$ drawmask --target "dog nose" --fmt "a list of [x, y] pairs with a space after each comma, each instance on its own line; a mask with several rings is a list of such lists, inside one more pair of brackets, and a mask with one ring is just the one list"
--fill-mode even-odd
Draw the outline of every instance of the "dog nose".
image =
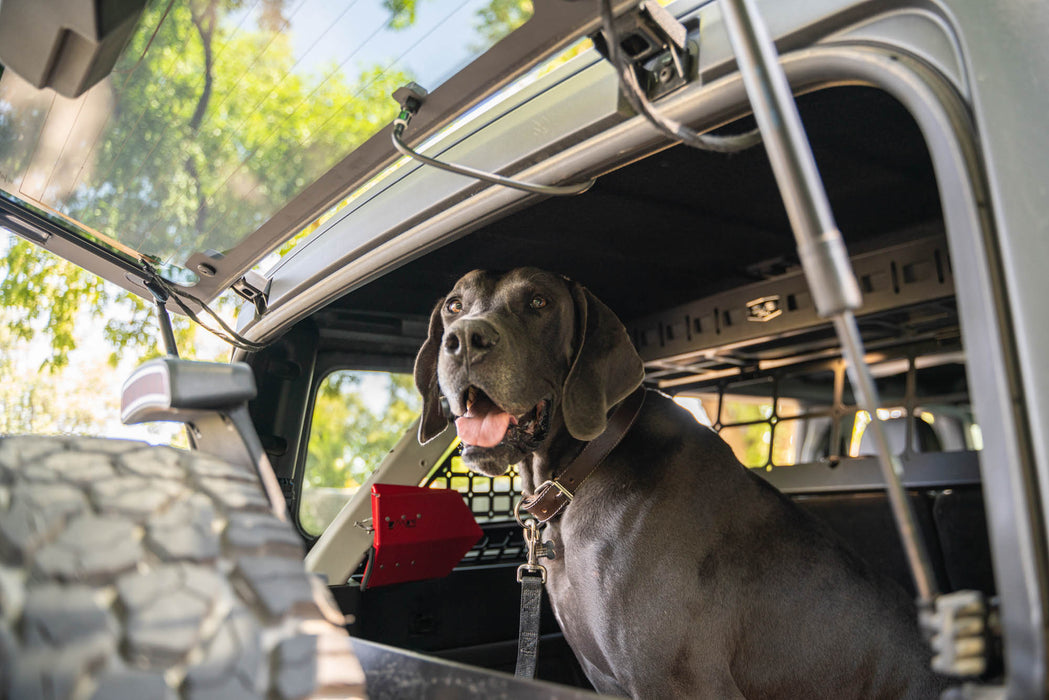
[[482, 358], [489, 350], [498, 344], [500, 337], [499, 332], [487, 321], [477, 319], [461, 320], [447, 329], [444, 341], [444, 351], [452, 356], [461, 357], [466, 357], [475, 362]]

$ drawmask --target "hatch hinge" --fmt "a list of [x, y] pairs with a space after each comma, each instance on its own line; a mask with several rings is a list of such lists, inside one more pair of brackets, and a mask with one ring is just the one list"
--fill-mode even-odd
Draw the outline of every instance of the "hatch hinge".
[[[699, 28], [699, 17], [691, 18], [683, 24], [654, 0], [643, 0], [614, 19], [614, 29], [619, 42], [622, 57], [631, 64], [640, 85], [651, 102], [695, 80], [698, 76], [699, 44], [688, 36]], [[606, 60], [610, 60], [606, 35], [603, 29], [590, 37], [597, 49]]]
[[271, 280], [256, 271], [248, 271], [245, 276], [233, 283], [232, 290], [240, 296], [254, 305], [257, 315], [262, 315], [266, 312]]

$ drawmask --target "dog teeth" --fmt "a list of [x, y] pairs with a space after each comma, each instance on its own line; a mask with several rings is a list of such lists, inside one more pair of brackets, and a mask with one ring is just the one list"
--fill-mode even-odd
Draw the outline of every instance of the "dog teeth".
[[468, 412], [476, 400], [476, 395], [477, 391], [475, 387], [471, 386], [468, 390], [467, 394], [466, 403], [466, 408]]

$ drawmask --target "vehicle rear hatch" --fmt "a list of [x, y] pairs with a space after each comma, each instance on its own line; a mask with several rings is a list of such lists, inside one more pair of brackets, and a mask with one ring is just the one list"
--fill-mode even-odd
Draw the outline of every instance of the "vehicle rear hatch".
[[[563, 0], [465, 1], [368, 0], [235, 3], [148, 1], [111, 73], [78, 96], [68, 98], [47, 87], [47, 78], [6, 69], [0, 77], [0, 225], [143, 297], [151, 297], [142, 283], [146, 267], [207, 302], [235, 284], [255, 265], [295, 235], [309, 231], [324, 214], [398, 159], [388, 126], [399, 108], [390, 93], [411, 80], [430, 90], [407, 138], [418, 144], [546, 58], [597, 27], [596, 5]], [[34, 5], [13, 0], [4, 3], [8, 34], [16, 21], [40, 35], [42, 21], [54, 23], [53, 43], [29, 44], [45, 64], [61, 43], [79, 35], [45, 12], [15, 12]], [[51, 81], [66, 92], [79, 90]]]

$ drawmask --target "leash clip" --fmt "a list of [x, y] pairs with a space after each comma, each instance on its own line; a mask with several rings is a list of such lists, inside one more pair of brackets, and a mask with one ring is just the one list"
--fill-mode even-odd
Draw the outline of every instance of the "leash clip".
[[555, 558], [552, 542], [541, 542], [538, 521], [530, 518], [527, 523], [523, 523], [523, 535], [527, 548], [527, 562], [519, 566], [517, 570], [517, 581], [521, 583], [525, 576], [539, 576], [542, 583], [546, 584], [547, 574], [546, 568], [537, 562], [541, 558]]

